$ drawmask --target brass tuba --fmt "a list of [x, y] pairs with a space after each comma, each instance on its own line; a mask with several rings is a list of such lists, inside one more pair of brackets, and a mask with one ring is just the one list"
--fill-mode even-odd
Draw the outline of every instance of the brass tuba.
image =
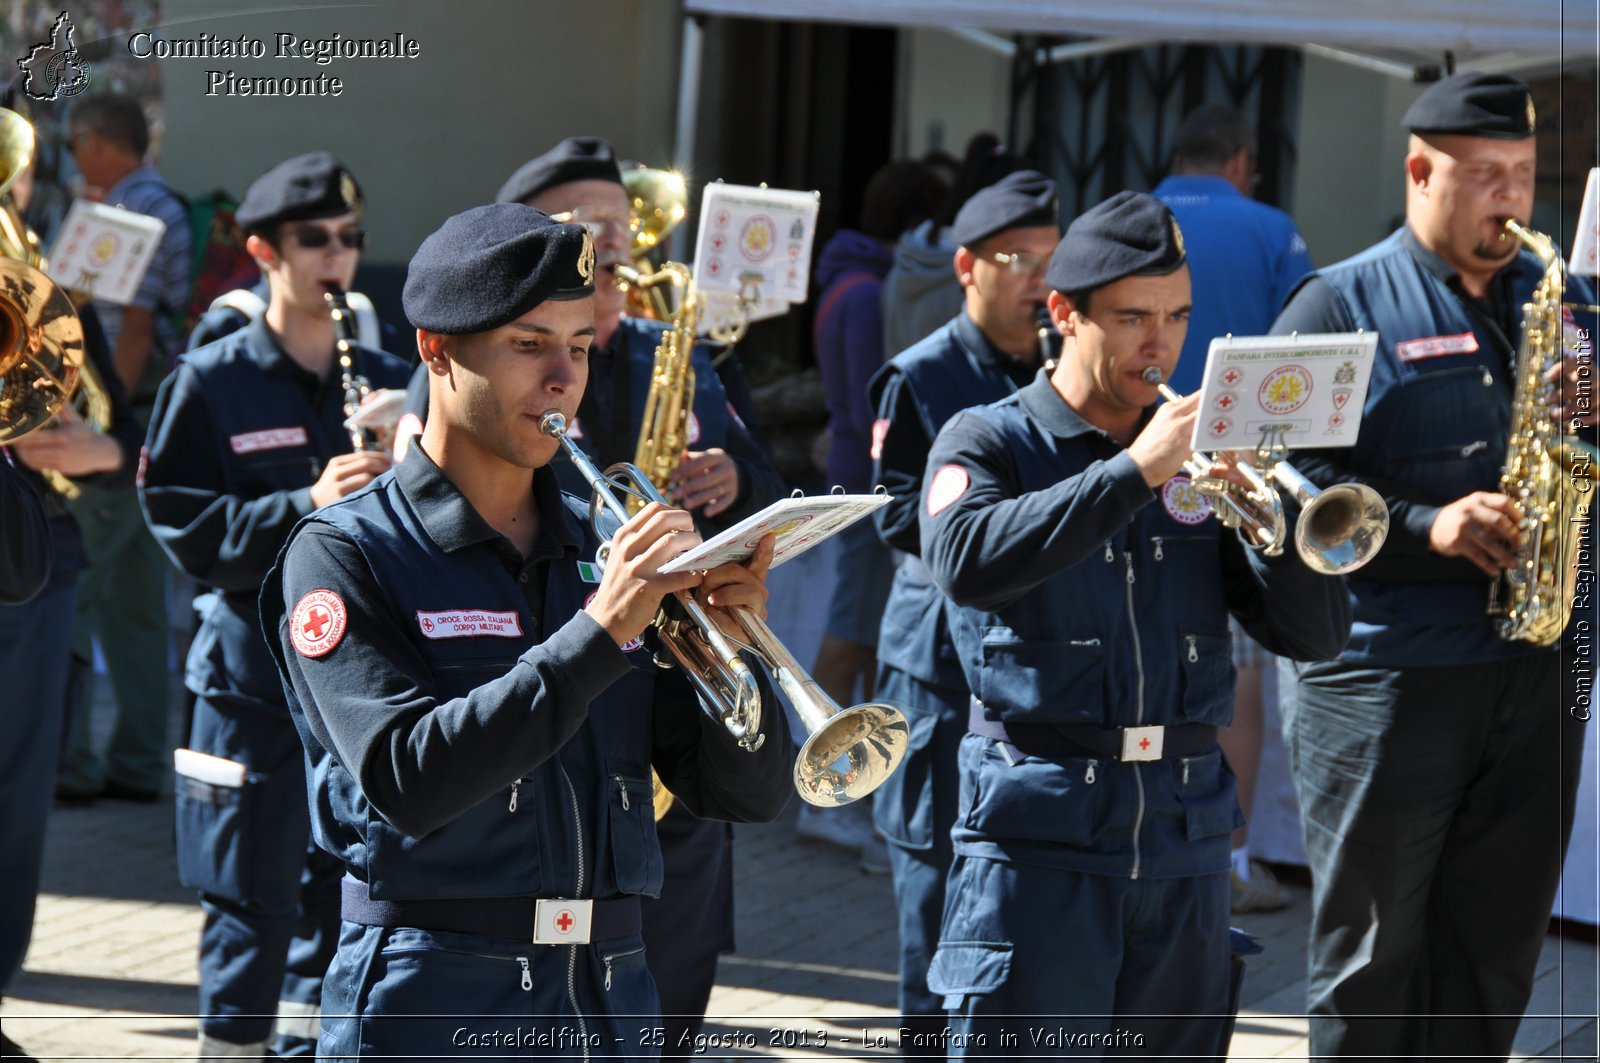
[[69, 296], [39, 269], [38, 248], [9, 195], [10, 187], [31, 162], [35, 138], [31, 125], [17, 113], [0, 108], [0, 444], [13, 442], [51, 423], [60, 407], [69, 400], [86, 366], [82, 326]]
[[[745, 609], [728, 610], [745, 637], [735, 646], [689, 592], [673, 596], [683, 615], [664, 607], [653, 625], [662, 644], [687, 675], [705, 705], [745, 749], [756, 751], [766, 738], [759, 731], [762, 708], [759, 687], [738, 649], [748, 649], [767, 664], [809, 733], [793, 769], [794, 786], [806, 802], [825, 807], [847, 804], [869, 794], [891, 775], [906, 752], [910, 732], [904, 716], [890, 704], [870, 703], [843, 710], [807, 675], [759, 616]], [[622, 462], [601, 473], [567, 433], [564, 415], [550, 410], [540, 419], [543, 431], [558, 440], [591, 487], [591, 525], [603, 542], [596, 560], [604, 568], [612, 534], [631, 516], [623, 496], [645, 503], [665, 500], [637, 467]], [[657, 801], [658, 818], [664, 805]]]
[[1504, 227], [1541, 259], [1545, 274], [1524, 307], [1523, 330], [1516, 364], [1508, 451], [1500, 480], [1501, 492], [1516, 501], [1522, 512], [1516, 564], [1501, 575], [1491, 588], [1488, 612], [1497, 617], [1500, 637], [1549, 647], [1562, 637], [1572, 614], [1581, 540], [1586, 522], [1585, 494], [1594, 487], [1595, 459], [1575, 440], [1567, 439], [1550, 412], [1553, 390], [1544, 375], [1563, 358], [1562, 263], [1551, 239], [1508, 218]]

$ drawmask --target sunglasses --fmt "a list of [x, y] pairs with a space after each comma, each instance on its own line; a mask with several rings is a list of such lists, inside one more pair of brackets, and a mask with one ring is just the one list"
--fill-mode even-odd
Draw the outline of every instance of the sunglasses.
[[1048, 263], [1047, 259], [1026, 251], [1012, 253], [993, 253], [985, 257], [1001, 265], [1007, 266], [1011, 273], [1019, 275], [1032, 275], [1043, 271]]
[[303, 225], [290, 230], [297, 244], [303, 248], [313, 250], [322, 249], [335, 239], [346, 249], [359, 250], [366, 246], [368, 232], [361, 230], [341, 230], [336, 234], [323, 227], [311, 225]]

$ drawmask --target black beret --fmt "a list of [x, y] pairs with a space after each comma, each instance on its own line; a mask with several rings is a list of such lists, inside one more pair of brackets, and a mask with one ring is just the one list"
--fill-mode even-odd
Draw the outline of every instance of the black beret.
[[611, 143], [599, 137], [568, 137], [550, 150], [520, 167], [502, 186], [496, 196], [496, 201], [502, 203], [523, 202], [549, 187], [581, 180], [601, 180], [622, 184], [621, 173]]
[[1052, 255], [1045, 280], [1053, 290], [1063, 293], [1089, 291], [1133, 275], [1167, 275], [1185, 265], [1186, 255], [1181, 232], [1172, 212], [1158, 199], [1146, 193], [1122, 191], [1084, 213], [1070, 225]]
[[235, 212], [235, 220], [243, 230], [260, 232], [278, 223], [334, 217], [349, 213], [360, 213], [363, 202], [360, 189], [353, 176], [340, 162], [327, 152], [313, 152], [286, 160], [269, 170], [249, 186], [243, 201]]
[[1060, 225], [1059, 201], [1055, 182], [1034, 170], [1020, 170], [1012, 173], [973, 194], [960, 209], [954, 220], [952, 233], [958, 245], [970, 247], [999, 232], [1013, 228]]
[[403, 292], [403, 309], [414, 328], [455, 336], [488, 331], [513, 321], [547, 300], [574, 299], [592, 295], [595, 261], [592, 239], [582, 225], [557, 222], [543, 212], [518, 204], [497, 204], [473, 208], [450, 218], [423, 242], [410, 262]]
[[1429, 87], [1409, 108], [1402, 120], [1403, 127], [1416, 134], [1450, 134], [1510, 140], [1526, 139], [1535, 133], [1535, 109], [1532, 95], [1524, 83], [1506, 75], [1471, 73], [1445, 78]]

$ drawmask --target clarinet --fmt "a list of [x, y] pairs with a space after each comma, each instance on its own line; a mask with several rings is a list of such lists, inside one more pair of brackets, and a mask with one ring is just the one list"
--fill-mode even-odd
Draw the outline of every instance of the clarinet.
[[[336, 347], [341, 374], [341, 382], [344, 396], [343, 411], [347, 419], [355, 415], [364, 400], [372, 391], [368, 379], [356, 371], [354, 362], [356, 334], [351, 312], [347, 304], [344, 292], [336, 285], [330, 285], [324, 296], [330, 310], [337, 334]], [[350, 432], [353, 450], [359, 452], [377, 448], [377, 435], [368, 429], [352, 428]]]

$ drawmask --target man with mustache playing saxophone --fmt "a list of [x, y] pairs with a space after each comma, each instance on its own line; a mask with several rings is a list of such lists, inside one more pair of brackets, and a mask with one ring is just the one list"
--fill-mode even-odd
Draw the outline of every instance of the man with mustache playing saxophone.
[[262, 580], [297, 520], [363, 486], [390, 466], [387, 448], [356, 449], [345, 421], [351, 385], [403, 388], [409, 368], [392, 354], [356, 347], [347, 373], [326, 296], [351, 284], [364, 240], [361, 191], [347, 168], [326, 152], [314, 152], [281, 162], [251, 185], [236, 215], [271, 291], [269, 306], [250, 326], [185, 355], [161, 388], [150, 428], [139, 494], [151, 529], [175, 564], [211, 591], [197, 601], [202, 620], [189, 654], [186, 681], [197, 700], [188, 748], [228, 777], [181, 765], [176, 798], [181, 881], [199, 891], [205, 916], [200, 949], [201, 1055], [262, 1054], [275, 1026], [278, 1054], [308, 1054], [314, 1049], [321, 984], [337, 928], [337, 863], [310, 844], [302, 752], [259, 621], [256, 604]]
[[662, 872], [650, 791], [651, 768], [695, 815], [727, 820], [771, 820], [790, 792], [788, 728], [766, 682], [760, 749], [749, 753], [701, 709], [682, 669], [658, 669], [643, 638], [666, 594], [695, 588], [704, 605], [764, 610], [770, 538], [748, 564], [666, 576], [658, 568], [699, 541], [689, 512], [652, 502], [619, 529], [599, 565], [587, 500], [563, 495], [551, 464], [559, 448], [544, 415], [571, 419], [581, 404], [595, 332], [595, 253], [587, 231], [520, 204], [494, 204], [455, 215], [425, 241], [410, 264], [404, 298], [430, 384], [428, 421], [393, 474], [300, 524], [266, 585], [261, 604], [313, 769], [316, 839], [346, 863], [340, 948], [325, 985], [322, 1055], [434, 1055], [508, 1047], [518, 1054], [656, 1056], [666, 1045], [640, 930], [640, 900], [661, 888]]
[[[1506, 1057], [1529, 997], [1572, 824], [1583, 731], [1561, 680], [1568, 667], [1557, 648], [1503, 638], [1485, 607], [1491, 581], [1516, 562], [1521, 511], [1499, 484], [1512, 420], [1513, 373], [1524, 310], [1546, 267], [1504, 228], [1508, 218], [1526, 226], [1534, 201], [1535, 109], [1528, 87], [1508, 76], [1467, 73], [1435, 83], [1407, 111], [1406, 222], [1396, 233], [1360, 254], [1311, 275], [1290, 298], [1274, 332], [1376, 331], [1379, 339], [1358, 442], [1345, 450], [1296, 454], [1296, 464], [1321, 487], [1358, 478], [1383, 494], [1393, 521], [1384, 551], [1348, 580], [1355, 620], [1348, 649], [1335, 661], [1282, 667], [1283, 721], [1314, 882], [1308, 999], [1313, 1057]], [[1594, 320], [1581, 308], [1566, 324], [1566, 347]], [[1569, 278], [1573, 303], [1596, 302], [1587, 280]], [[1560, 434], [1573, 429], [1559, 396], [1550, 412]]]

